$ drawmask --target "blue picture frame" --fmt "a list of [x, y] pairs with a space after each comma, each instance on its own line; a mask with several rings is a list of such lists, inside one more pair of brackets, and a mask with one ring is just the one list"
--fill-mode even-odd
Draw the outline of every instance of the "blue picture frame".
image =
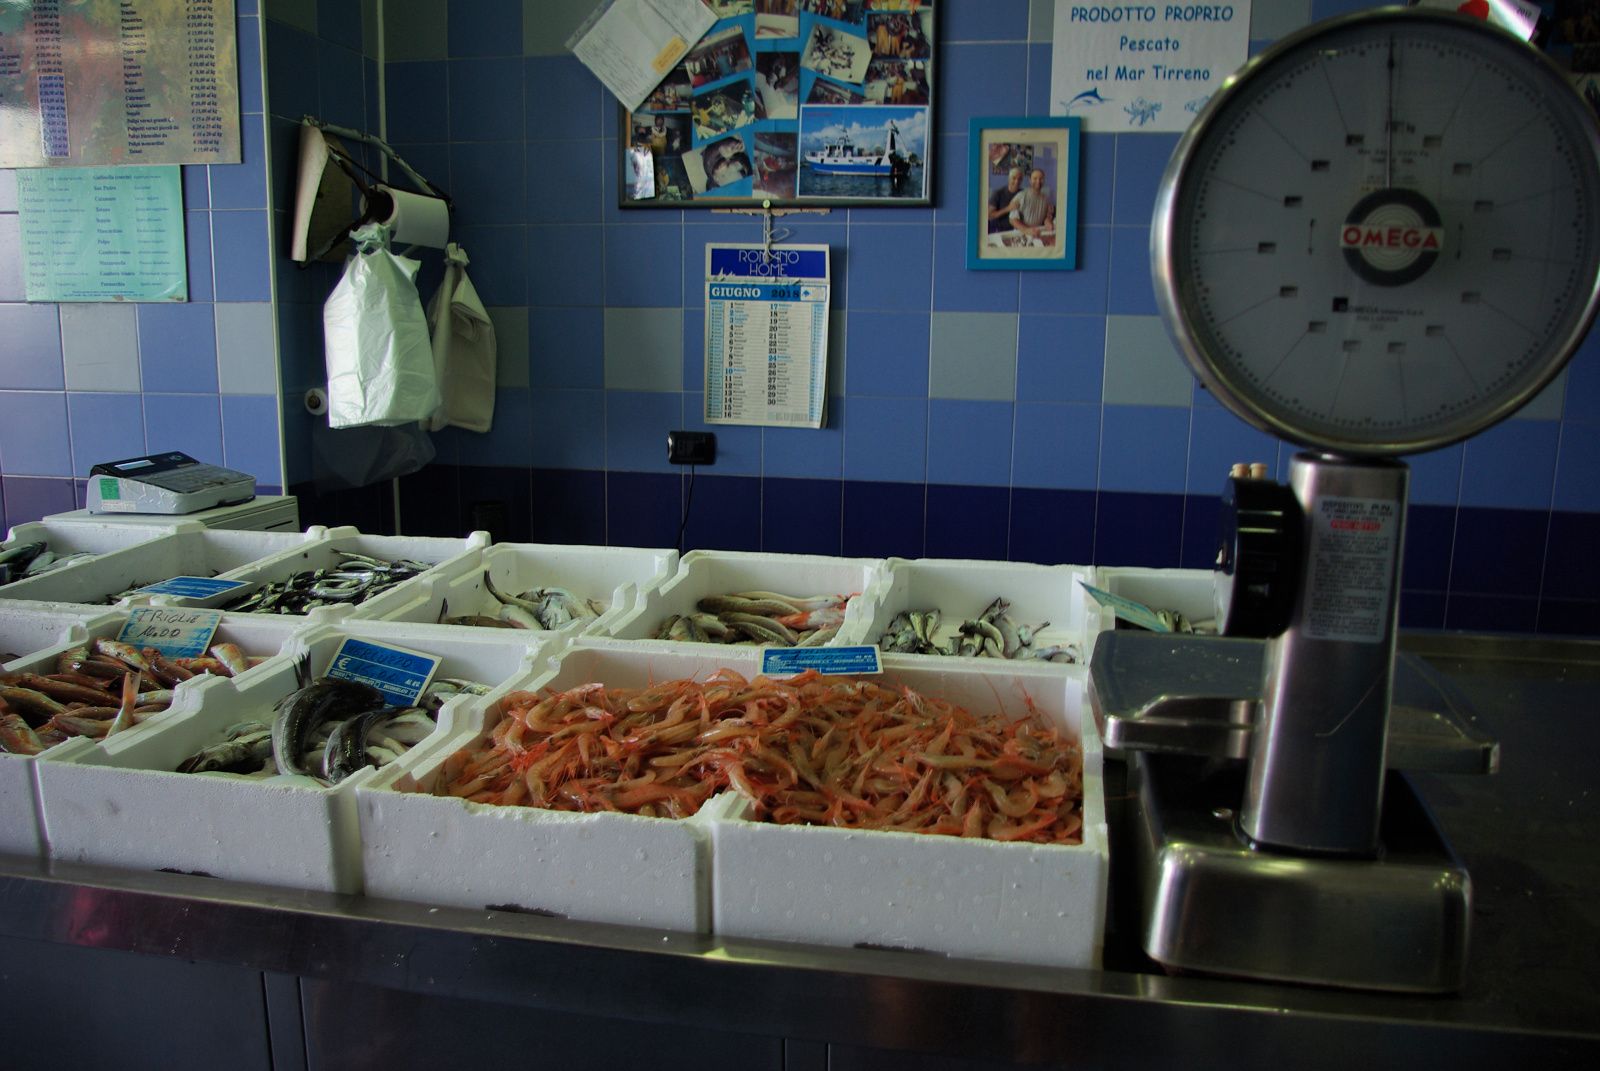
[[[1079, 151], [1082, 121], [1076, 117], [1011, 117], [979, 117], [970, 119], [967, 266], [968, 270], [1073, 270], [1077, 268]], [[1021, 171], [1020, 182], [1012, 176], [1013, 171]]]

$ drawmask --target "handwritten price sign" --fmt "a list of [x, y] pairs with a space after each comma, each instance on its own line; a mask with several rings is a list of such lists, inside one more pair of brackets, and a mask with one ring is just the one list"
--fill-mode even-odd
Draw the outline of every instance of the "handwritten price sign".
[[138, 648], [152, 647], [169, 657], [199, 657], [208, 650], [222, 616], [220, 611], [171, 608], [135, 608], [121, 630], [118, 640]]

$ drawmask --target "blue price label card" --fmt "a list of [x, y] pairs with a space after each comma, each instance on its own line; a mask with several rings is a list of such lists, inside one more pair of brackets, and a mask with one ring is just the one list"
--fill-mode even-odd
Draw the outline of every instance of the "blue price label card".
[[1170, 623], [1164, 623], [1155, 610], [1139, 602], [1101, 590], [1080, 580], [1080, 584], [1096, 601], [1099, 605], [1112, 609], [1115, 616], [1145, 629], [1156, 632], [1173, 632]]
[[222, 616], [221, 612], [214, 610], [159, 607], [135, 608], [118, 635], [117, 640], [141, 649], [148, 647], [155, 648], [167, 657], [190, 658], [202, 656], [208, 650]]
[[794, 675], [812, 668], [823, 674], [837, 675], [848, 674], [877, 674], [882, 671], [877, 645], [799, 648], [762, 648], [762, 673], [771, 676]]
[[347, 637], [334, 655], [327, 676], [366, 684], [379, 690], [392, 703], [399, 706], [414, 705], [426, 689], [442, 660], [438, 657], [388, 645]]
[[247, 586], [247, 582], [205, 577], [177, 576], [164, 581], [137, 589], [141, 593], [169, 595], [197, 599], [211, 598]]

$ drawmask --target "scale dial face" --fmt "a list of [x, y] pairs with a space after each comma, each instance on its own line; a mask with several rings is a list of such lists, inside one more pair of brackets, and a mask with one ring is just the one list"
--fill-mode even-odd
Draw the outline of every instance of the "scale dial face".
[[1558, 70], [1530, 46], [1476, 20], [1427, 9], [1387, 9], [1326, 22], [1285, 40], [1232, 76], [1181, 141], [1162, 180], [1152, 231], [1152, 263], [1158, 302], [1178, 346], [1207, 387], [1240, 416], [1266, 431], [1309, 446], [1352, 455], [1391, 455], [1432, 449], [1464, 438], [1506, 417], [1548, 383], [1580, 342], [1594, 315], [1600, 259], [1600, 131], [1587, 107]]

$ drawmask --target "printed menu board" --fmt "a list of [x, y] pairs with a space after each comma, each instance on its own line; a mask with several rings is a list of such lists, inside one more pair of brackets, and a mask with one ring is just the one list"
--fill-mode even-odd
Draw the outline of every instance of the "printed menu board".
[[27, 4], [0, 2], [0, 168], [74, 166], [238, 163], [240, 156], [238, 82], [234, 0], [32, 0]]

